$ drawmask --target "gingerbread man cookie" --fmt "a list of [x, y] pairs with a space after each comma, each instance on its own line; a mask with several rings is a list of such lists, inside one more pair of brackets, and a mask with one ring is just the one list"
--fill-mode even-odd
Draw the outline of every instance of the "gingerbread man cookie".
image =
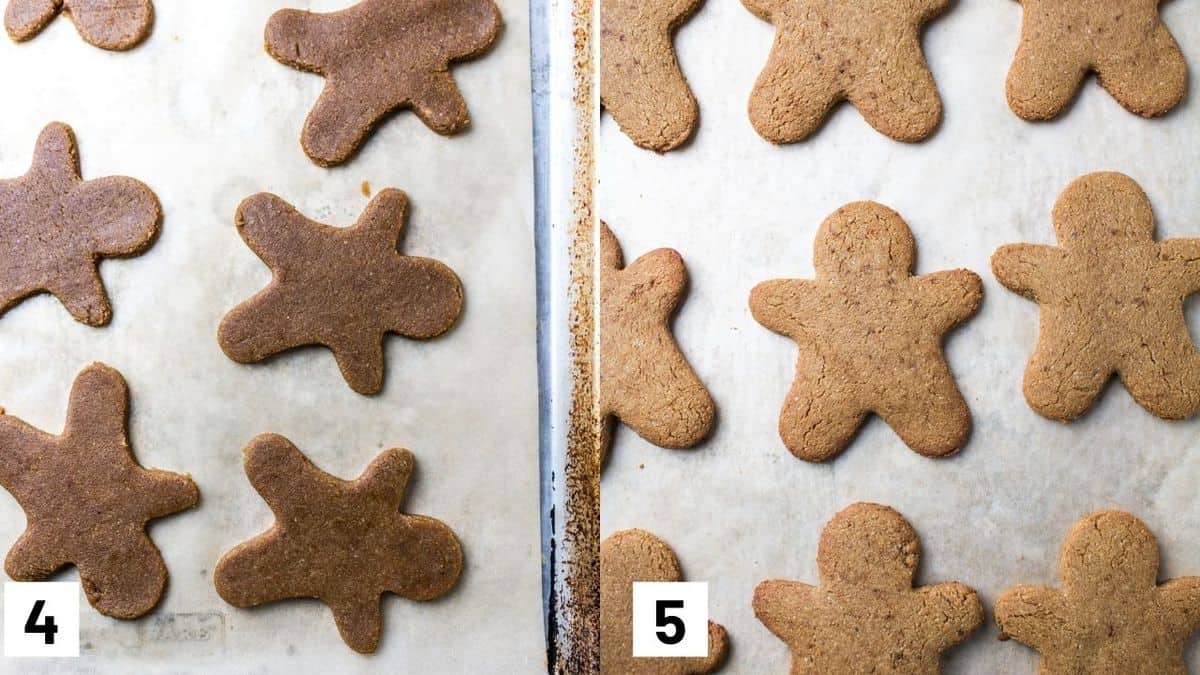
[[969, 435], [972, 418], [941, 350], [944, 334], [976, 313], [982, 298], [981, 280], [972, 272], [960, 269], [914, 277], [915, 244], [907, 224], [895, 211], [875, 202], [855, 202], [842, 207], [825, 220], [817, 233], [814, 262], [816, 279], [778, 279], [758, 284], [750, 295], [750, 308], [755, 319], [770, 330], [795, 340], [801, 348], [794, 382], [782, 409], [778, 429], [788, 449], [799, 458], [819, 463], [844, 451], [869, 413], [880, 415], [915, 452], [935, 458], [959, 451]]
[[676, 555], [663, 541], [646, 531], [635, 529], [614, 533], [601, 543], [600, 574], [600, 642], [602, 675], [700, 675], [716, 671], [724, 662], [728, 647], [726, 631], [722, 626], [711, 621], [708, 625], [708, 656], [689, 658], [632, 657], [632, 586], [634, 582], [675, 582], [684, 580]]
[[85, 41], [99, 48], [115, 51], [129, 50], [143, 41], [150, 33], [154, 19], [152, 0], [9, 0], [5, 16], [5, 27], [11, 39], [17, 42], [23, 42], [33, 38], [61, 13], [67, 14], [73, 21], [78, 31]]
[[1190, 635], [1200, 628], [1200, 577], [1177, 578], [1158, 585], [1159, 550], [1156, 538], [1140, 520], [1122, 511], [1105, 511], [1087, 517], [1074, 524], [1063, 547], [1060, 562], [1061, 589], [1021, 585], [1002, 594], [995, 605], [995, 619], [1001, 630], [1001, 639], [1013, 638], [1041, 653], [1041, 675], [1108, 674], [1187, 675], [1183, 652]]
[[747, 9], [777, 27], [772, 53], [751, 94], [749, 108], [750, 121], [761, 136], [774, 144], [801, 142], [817, 131], [837, 103], [844, 100], [854, 105], [873, 128], [898, 141], [915, 142], [927, 138], [941, 122], [942, 104], [933, 78], [919, 42], [922, 27], [948, 7], [951, 0], [742, 0]]
[[120, 372], [97, 362], [79, 373], [71, 390], [65, 429], [56, 437], [0, 412], [0, 484], [19, 502], [27, 517], [27, 528], [6, 556], [5, 571], [17, 581], [45, 581], [66, 565], [76, 565], [87, 600], [101, 613], [119, 619], [134, 619], [149, 613], [160, 600], [169, 575], [161, 554], [146, 532], [148, 521], [194, 507], [200, 497], [195, 483], [186, 475], [144, 468], [137, 463], [127, 440], [128, 388]]
[[21, 178], [0, 180], [0, 314], [36, 293], [49, 292], [58, 298], [77, 321], [93, 326], [103, 326], [111, 320], [111, 306], [98, 271], [100, 258], [136, 255], [148, 249], [159, 231], [162, 210], [154, 193], [145, 184], [128, 177], [111, 177], [82, 181], [77, 146], [71, 127], [53, 122], [39, 134], [30, 170]]
[[1024, 12], [1021, 40], [1007, 80], [1007, 96], [1010, 107], [1019, 116], [1028, 120], [1047, 120], [1058, 116], [1073, 100], [1089, 72], [1095, 72], [1099, 82], [1125, 109], [1145, 117], [1162, 116], [1183, 100], [1187, 90], [1187, 66], [1179, 47], [1159, 16], [1158, 9], [1161, 0], [1020, 0]]
[[461, 283], [452, 270], [436, 260], [402, 255], [397, 250], [408, 199], [400, 190], [386, 189], [377, 194], [355, 226], [344, 228], [332, 227], [309, 220], [282, 199], [266, 193], [247, 198], [238, 209], [237, 226], [245, 242], [274, 272], [273, 282], [265, 289], [228, 313], [221, 323], [218, 336], [221, 347], [230, 358], [241, 363], [255, 363], [280, 352], [304, 345], [319, 344], [331, 349], [345, 379], [354, 391], [366, 395], [380, 392], [383, 382], [383, 337], [389, 332], [416, 339], [429, 339], [445, 333], [461, 313], [463, 298]]
[[1018, 243], [1000, 248], [992, 258], [993, 273], [1004, 286], [1040, 304], [1041, 318], [1037, 347], [1024, 374], [1024, 392], [1027, 402], [1039, 415], [1067, 422], [1087, 412], [1115, 372], [1137, 402], [1148, 411], [1165, 419], [1183, 419], [1200, 410], [1200, 357], [1189, 335], [1183, 311], [1184, 298], [1200, 289], [1200, 239], [1154, 240], [1154, 215], [1148, 198], [1136, 182], [1120, 173], [1093, 173], [1075, 180], [1061, 193], [1052, 214], [1059, 247]]
[[755, 614], [771, 632], [787, 643], [792, 653], [791, 675], [823, 675], [848, 673], [903, 674], [940, 672], [940, 653], [963, 641], [984, 623], [983, 608], [974, 590], [958, 582], [913, 588], [920, 552], [920, 540], [908, 522], [892, 508], [859, 502], [838, 513], [823, 529], [818, 548], [819, 587], [786, 580], [766, 580], [756, 587], [753, 603]]
[[255, 438], [244, 452], [245, 472], [277, 518], [270, 530], [235, 547], [221, 558], [213, 574], [217, 590], [223, 599], [236, 607], [251, 607], [287, 598], [316, 597], [330, 607], [342, 639], [357, 652], [368, 653], [376, 650], [381, 633], [381, 596], [386, 591], [415, 601], [428, 601], [447, 593], [457, 582], [462, 569], [463, 551], [453, 531], [438, 519], [403, 513], [401, 508], [415, 461], [409, 450], [391, 449], [379, 455], [357, 480], [345, 481], [323, 472], [286, 439], [270, 433]]
[[695, 13], [703, 0], [603, 0], [601, 10], [601, 102], [626, 135], [639, 147], [664, 152], [677, 148], [694, 134], [699, 118], [698, 105], [678, 62], [672, 39], [674, 32]]
[[680, 255], [672, 249], [658, 249], [641, 257], [626, 268], [618, 241], [606, 224], [601, 223], [600, 410], [603, 421], [602, 454], [610, 447], [614, 418], [618, 418], [652, 444], [667, 448], [689, 448], [701, 442], [711, 430], [715, 415], [713, 400], [688, 363], [671, 334], [670, 321], [685, 292], [687, 273]]
[[356, 152], [370, 132], [393, 111], [411, 108], [426, 125], [439, 134], [450, 135], [462, 130], [469, 124], [468, 108], [449, 70], [449, 64], [482, 56], [497, 38], [503, 22], [493, 0], [364, 0], [346, 9], [326, 14], [287, 9], [273, 14], [266, 28], [266, 50], [277, 60], [291, 67], [323, 75], [328, 83], [305, 123], [301, 141], [307, 155], [321, 167], [344, 163]]

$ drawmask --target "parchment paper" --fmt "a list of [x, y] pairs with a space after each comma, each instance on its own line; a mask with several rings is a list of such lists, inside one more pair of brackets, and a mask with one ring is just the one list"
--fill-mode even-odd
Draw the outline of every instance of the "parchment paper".
[[[663, 157], [635, 148], [606, 115], [601, 124], [598, 209], [621, 240], [628, 261], [660, 245], [677, 248], [688, 264], [692, 289], [674, 325], [680, 344], [717, 401], [720, 423], [712, 439], [694, 451], [661, 451], [622, 427], [601, 483], [603, 535], [632, 526], [649, 529], [675, 547], [688, 580], [710, 582], [711, 617], [728, 628], [733, 647], [727, 673], [784, 673], [788, 667], [788, 648], [755, 619], [751, 606], [754, 586], [768, 577], [816, 582], [815, 549], [823, 524], [844, 506], [861, 499], [893, 505], [912, 521], [925, 546], [919, 584], [958, 579], [980, 590], [990, 621], [969, 643], [946, 654], [944, 673], [1035, 673], [1036, 654], [1016, 642], [999, 643], [990, 610], [999, 592], [1018, 583], [1058, 584], [1057, 563], [1062, 540], [1073, 521], [1099, 508], [1123, 508], [1146, 520], [1163, 549], [1162, 576], [1200, 575], [1200, 454], [1196, 447], [1200, 421], [1166, 423], [1141, 410], [1121, 386], [1111, 386], [1089, 416], [1068, 426], [1039, 418], [1021, 398], [1021, 377], [1037, 335], [1038, 307], [1001, 287], [990, 274], [989, 256], [1009, 242], [1054, 242], [1049, 210], [1068, 181], [1091, 171], [1119, 169], [1138, 180], [1154, 203], [1160, 237], [1200, 236], [1200, 105], [1200, 6], [1193, 2], [1166, 2], [1161, 10], [1191, 66], [1191, 100], [1164, 119], [1149, 122], [1125, 111], [1091, 79], [1073, 109], [1057, 123], [1032, 124], [1015, 117], [1004, 101], [1004, 82], [1019, 36], [1021, 6], [1004, 0], [963, 0], [930, 27], [923, 42], [945, 104], [945, 123], [927, 143], [896, 143], [872, 130], [852, 108], [843, 106], [814, 139], [778, 148], [756, 136], [745, 113], [748, 95], [772, 45], [773, 29], [733, 0], [710, 0], [678, 34], [679, 58], [701, 104], [701, 127], [692, 145]], [[967, 266], [985, 279], [983, 310], [948, 340], [948, 358], [974, 414], [975, 432], [960, 456], [932, 461], [909, 451], [885, 424], [873, 419], [842, 457], [816, 466], [791, 457], [776, 434], [777, 417], [794, 372], [796, 345], [756, 324], [746, 307], [751, 287], [767, 278], [812, 276], [812, 243], [819, 222], [845, 202], [874, 199], [897, 209], [915, 231], [919, 273]], [[1193, 335], [1200, 335], [1200, 316], [1192, 310]], [[1190, 661], [1200, 668], [1200, 652], [1193, 644]]]
[[[123, 372], [132, 394], [131, 444], [144, 465], [191, 473], [203, 494], [199, 508], [155, 523], [150, 530], [171, 571], [168, 593], [156, 611], [139, 622], [120, 622], [99, 615], [82, 601], [81, 660], [0, 662], [8, 672], [534, 672], [545, 668], [539, 557], [536, 370], [527, 4], [522, 0], [498, 0], [507, 26], [491, 54], [453, 69], [471, 110], [472, 129], [454, 138], [438, 137], [409, 112], [387, 121], [349, 165], [332, 171], [313, 166], [299, 147], [299, 128], [325, 81], [274, 62], [262, 49], [264, 27], [271, 12], [289, 5], [329, 12], [352, 4], [347, 0], [303, 2], [159, 2], [153, 36], [127, 54], [109, 54], [83, 43], [66, 17], [24, 46], [0, 38], [3, 104], [0, 108], [0, 176], [18, 176], [26, 171], [38, 130], [54, 119], [72, 124], [79, 138], [85, 177], [128, 174], [149, 183], [164, 205], [162, 238], [142, 257], [104, 263], [101, 269], [115, 308], [112, 325], [99, 330], [76, 323], [49, 295], [27, 301], [0, 319], [0, 406], [53, 434], [62, 428], [69, 386], [79, 369], [97, 359]], [[418, 459], [405, 510], [442, 519], [456, 531], [465, 548], [465, 574], [452, 594], [426, 605], [387, 596], [383, 638], [376, 656], [359, 656], [340, 640], [329, 611], [317, 601], [299, 599], [244, 611], [223, 603], [211, 583], [213, 565], [225, 550], [269, 527], [273, 516], [243, 475], [240, 449], [257, 434], [269, 431], [285, 434], [327, 472], [352, 479], [385, 447], [408, 447]], [[224, 357], [214, 336], [223, 313], [267, 284], [271, 274], [235, 233], [233, 218], [238, 201], [258, 191], [275, 192], [315, 219], [343, 226], [353, 223], [369, 200], [359, 190], [366, 180], [374, 193], [387, 186], [405, 189], [413, 202], [402, 249], [448, 263], [464, 281], [466, 305], [459, 323], [444, 337], [427, 343], [388, 338], [385, 391], [378, 397], [361, 397], [346, 386], [329, 351], [316, 348], [282, 356], [262, 365], [241, 366]], [[6, 550], [26, 525], [18, 504], [4, 492], [0, 496], [0, 541]]]

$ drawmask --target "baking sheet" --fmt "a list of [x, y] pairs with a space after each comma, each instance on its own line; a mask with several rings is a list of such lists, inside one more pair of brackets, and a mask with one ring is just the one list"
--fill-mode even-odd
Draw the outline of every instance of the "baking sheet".
[[[352, 4], [347, 0], [300, 2], [161, 2], [149, 42], [126, 54], [106, 53], [82, 43], [68, 19], [60, 18], [34, 41], [18, 46], [0, 38], [5, 101], [0, 111], [0, 176], [24, 174], [38, 131], [53, 119], [73, 124], [79, 138], [85, 178], [127, 174], [149, 183], [164, 205], [163, 235], [145, 256], [101, 265], [114, 308], [114, 322], [102, 330], [79, 325], [48, 295], [25, 302], [0, 319], [0, 402], [9, 412], [56, 434], [62, 427], [69, 388], [78, 370], [95, 359], [117, 367], [129, 381], [132, 398], [131, 438], [144, 465], [191, 473], [202, 493], [200, 508], [155, 522], [151, 530], [172, 574], [167, 594], [156, 612], [135, 623], [110, 620], [82, 604], [81, 660], [0, 661], [0, 669], [12, 672], [285, 672], [304, 671], [535, 672], [544, 669], [538, 509], [537, 412], [528, 11], [525, 0], [498, 0], [506, 28], [488, 56], [453, 68], [472, 112], [472, 129], [452, 139], [433, 134], [410, 112], [386, 121], [355, 160], [336, 170], [320, 169], [305, 157], [297, 140], [304, 118], [324, 83], [321, 78], [284, 67], [262, 51], [262, 31], [271, 12], [288, 5], [329, 12]], [[341, 643], [329, 610], [317, 601], [288, 601], [246, 611], [225, 604], [214, 591], [210, 572], [222, 552], [269, 527], [273, 517], [241, 472], [241, 449], [256, 433], [284, 433], [325, 470], [346, 478], [357, 476], [378, 452], [396, 445], [414, 450], [418, 465], [405, 510], [442, 519], [456, 531], [465, 548], [465, 573], [451, 594], [427, 605], [386, 597], [383, 638], [376, 656], [360, 656]], [[214, 336], [222, 314], [266, 284], [271, 273], [239, 239], [232, 220], [238, 201], [258, 191], [275, 192], [315, 219], [341, 225], [353, 224], [367, 203], [364, 185], [405, 189], [413, 202], [402, 248], [449, 264], [463, 280], [467, 302], [460, 321], [445, 337], [429, 342], [387, 339], [386, 389], [379, 397], [359, 397], [344, 383], [329, 351], [317, 348], [287, 354], [259, 366], [241, 366], [224, 357]], [[0, 493], [0, 541], [6, 549], [25, 527], [23, 513], [7, 493]]]
[[[1143, 518], [1159, 538], [1163, 553], [1162, 576], [1200, 575], [1199, 420], [1170, 424], [1142, 411], [1120, 385], [1110, 387], [1090, 415], [1068, 426], [1042, 419], [1027, 407], [1021, 395], [1021, 376], [1036, 339], [1038, 307], [1001, 287], [990, 274], [989, 256], [1008, 242], [1054, 242], [1049, 210], [1068, 181], [1091, 171], [1118, 170], [1133, 176], [1152, 198], [1160, 237], [1200, 236], [1200, 141], [1200, 6], [1190, 2], [1164, 2], [1161, 12], [1190, 62], [1192, 96], [1167, 118], [1149, 122], [1126, 112], [1091, 79], [1069, 114], [1054, 123], [1028, 124], [1009, 111], [1003, 85], [1018, 39], [1022, 10], [1017, 2], [967, 0], [956, 4], [926, 32], [924, 47], [945, 103], [945, 123], [928, 142], [899, 144], [873, 131], [852, 108], [844, 105], [814, 139], [778, 148], [757, 137], [746, 116], [747, 97], [772, 45], [773, 29], [733, 0], [710, 0], [677, 35], [680, 61], [701, 105], [701, 125], [693, 144], [662, 157], [636, 148], [605, 115], [600, 139], [598, 209], [622, 242], [627, 261], [660, 245], [677, 248], [688, 265], [692, 286], [674, 326], [683, 350], [717, 401], [719, 422], [712, 439], [693, 451], [661, 451], [621, 427], [602, 481], [602, 534], [638, 526], [663, 537], [678, 552], [687, 580], [710, 581], [710, 616], [727, 627], [733, 647], [725, 673], [787, 672], [788, 648], [755, 619], [751, 606], [754, 586], [768, 577], [816, 582], [815, 553], [821, 527], [842, 507], [860, 499], [893, 505], [911, 520], [924, 541], [919, 584], [959, 579], [980, 591], [990, 620], [968, 643], [945, 654], [944, 673], [1035, 673], [1037, 656], [1019, 643], [999, 643], [990, 609], [1000, 591], [1019, 583], [1057, 584], [1057, 560], [1062, 540], [1073, 521], [1099, 508], [1123, 508]], [[874, 418], [840, 459], [817, 466], [792, 458], [776, 434], [777, 417], [794, 372], [796, 344], [759, 326], [748, 313], [748, 294], [756, 282], [777, 277], [812, 277], [812, 240], [821, 221], [845, 202], [874, 199], [897, 209], [915, 231], [919, 273], [967, 266], [984, 277], [983, 310], [948, 339], [947, 356], [974, 414], [975, 432], [960, 456], [932, 461], [909, 451], [886, 425]], [[1193, 301], [1189, 309], [1193, 335], [1200, 336], [1200, 316]], [[1200, 665], [1200, 649], [1192, 642], [1189, 661]]]

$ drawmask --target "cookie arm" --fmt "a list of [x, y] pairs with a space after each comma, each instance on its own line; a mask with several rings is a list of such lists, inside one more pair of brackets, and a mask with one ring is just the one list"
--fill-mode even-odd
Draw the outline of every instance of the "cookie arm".
[[645, 254], [621, 271], [623, 283], [634, 288], [633, 292], [644, 298], [649, 306], [657, 308], [663, 316], [669, 316], [681, 302], [683, 293], [688, 281], [688, 274], [681, 255], [672, 248], [660, 248]]
[[936, 633], [937, 638], [932, 647], [938, 653], [965, 640], [968, 636], [982, 626], [984, 619], [982, 603], [974, 590], [960, 583], [946, 583], [933, 586], [920, 588], [917, 592], [921, 606], [920, 615], [925, 624]]
[[756, 587], [752, 603], [755, 615], [771, 632], [790, 645], [795, 637], [811, 632], [820, 623], [819, 589], [800, 582], [781, 580], [768, 580], [762, 582]]
[[23, 42], [33, 38], [45, 28], [57, 15], [61, 8], [62, 0], [10, 0], [5, 13], [5, 27], [11, 39], [16, 42]]
[[356, 488], [387, 504], [390, 509], [398, 510], [403, 502], [404, 495], [416, 461], [410, 451], [395, 448], [386, 451], [375, 458], [369, 466], [355, 482]]
[[326, 44], [341, 44], [337, 34], [330, 35], [330, 30], [336, 30], [336, 23], [330, 16], [296, 9], [283, 9], [274, 13], [268, 21], [264, 37], [266, 49], [271, 56], [285, 65], [312, 72], [323, 74], [331, 56]]
[[940, 330], [948, 330], [974, 315], [978, 310], [982, 300], [983, 287], [980, 277], [972, 271], [961, 269], [928, 274], [914, 279], [914, 283], [918, 289], [917, 300], [925, 306], [927, 313], [937, 318], [937, 325]]
[[1159, 600], [1166, 611], [1164, 613], [1185, 637], [1200, 629], [1200, 577], [1186, 577], [1170, 580], [1158, 588]]
[[995, 619], [1001, 631], [1000, 639], [1005, 640], [1012, 638], [1044, 654], [1053, 650], [1069, 629], [1068, 607], [1064, 596], [1056, 589], [1031, 586], [1018, 586], [1003, 593], [997, 600], [994, 611]]
[[1052, 280], [1058, 275], [1065, 252], [1060, 248], [1050, 246], [1020, 243], [1003, 246], [993, 254], [991, 262], [993, 274], [999, 282], [1009, 289], [1035, 301], [1042, 301], [1048, 293]]
[[291, 507], [297, 494], [307, 494], [314, 500], [334, 492], [334, 488], [329, 484], [336, 480], [316, 467], [296, 446], [283, 436], [267, 432], [257, 437], [243, 450], [244, 470], [250, 482], [280, 521], [288, 521]]
[[1167, 277], [1175, 282], [1180, 293], [1185, 295], [1189, 295], [1200, 291], [1200, 238], [1190, 238], [1186, 239], [1171, 239], [1158, 244], [1161, 259], [1168, 263]]
[[126, 382], [118, 371], [101, 363], [92, 363], [77, 375], [70, 392], [64, 436], [69, 438], [78, 433], [97, 441], [93, 444], [97, 452], [112, 453], [116, 452], [130, 453], [126, 441], [126, 429], [129, 396]]
[[412, 97], [410, 104], [414, 113], [432, 130], [443, 135], [452, 135], [467, 127], [470, 121], [467, 105], [452, 75], [447, 71], [434, 71], [424, 75], [422, 85], [416, 89], [421, 93]]
[[773, 332], [796, 339], [803, 337], [808, 331], [807, 323], [813, 320], [818, 315], [822, 302], [821, 287], [817, 281], [803, 279], [776, 279], [760, 283], [752, 289], [749, 301], [751, 312], [756, 321]]
[[306, 241], [312, 240], [329, 228], [302, 215], [294, 206], [277, 196], [269, 193], [259, 193], [244, 199], [238, 206], [235, 217], [235, 223], [239, 234], [248, 247], [269, 267], [274, 271], [282, 267], [293, 257], [304, 259], [304, 245]]

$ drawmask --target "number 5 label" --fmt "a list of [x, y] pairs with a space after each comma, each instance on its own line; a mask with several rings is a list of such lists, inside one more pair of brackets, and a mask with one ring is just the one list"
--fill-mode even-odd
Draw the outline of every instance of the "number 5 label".
[[79, 604], [80, 584], [73, 582], [47, 582], [29, 583], [5, 582], [4, 587], [4, 656], [9, 657], [77, 657], [79, 653]]
[[632, 592], [632, 649], [634, 657], [706, 657], [708, 652], [708, 584], [703, 582], [634, 582]]

